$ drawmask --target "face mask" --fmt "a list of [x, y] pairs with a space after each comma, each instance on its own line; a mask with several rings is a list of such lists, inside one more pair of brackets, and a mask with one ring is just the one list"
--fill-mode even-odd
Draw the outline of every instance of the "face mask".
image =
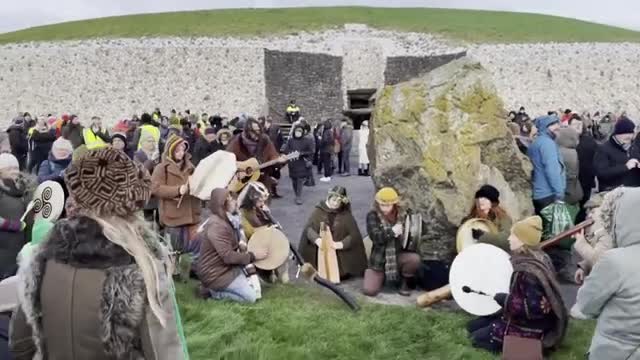
[[294, 133], [294, 137], [299, 138], [303, 136], [303, 135], [302, 131], [297, 131], [295, 132]]

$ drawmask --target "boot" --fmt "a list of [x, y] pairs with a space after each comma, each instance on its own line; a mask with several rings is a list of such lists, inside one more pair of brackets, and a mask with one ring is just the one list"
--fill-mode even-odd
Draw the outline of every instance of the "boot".
[[303, 201], [301, 197], [300, 196], [296, 196], [295, 203], [298, 205], [302, 205], [303, 203]]
[[401, 277], [400, 282], [399, 290], [398, 291], [399, 295], [404, 296], [410, 296], [411, 291], [408, 285], [408, 283], [406, 279]]
[[364, 172], [362, 168], [358, 168], [358, 176], [363, 176], [364, 174]]

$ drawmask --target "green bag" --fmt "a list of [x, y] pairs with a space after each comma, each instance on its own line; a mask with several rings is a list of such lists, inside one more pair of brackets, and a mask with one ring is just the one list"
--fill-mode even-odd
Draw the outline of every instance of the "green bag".
[[[547, 240], [573, 227], [575, 217], [578, 211], [577, 206], [574, 206], [563, 203], [554, 203], [541, 210], [541, 216], [543, 220], [543, 240]], [[571, 249], [571, 247], [575, 241], [575, 239], [571, 237], [561, 240], [558, 246], [564, 249]]]

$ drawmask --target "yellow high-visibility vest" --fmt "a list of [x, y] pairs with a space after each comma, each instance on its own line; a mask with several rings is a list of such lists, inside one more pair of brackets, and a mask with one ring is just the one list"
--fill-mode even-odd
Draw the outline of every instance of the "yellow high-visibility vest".
[[289, 105], [286, 110], [287, 113], [297, 112], [301, 111], [300, 110], [298, 106], [295, 106]]
[[147, 124], [140, 126], [140, 138], [138, 144], [138, 151], [141, 147], [142, 143], [142, 139], [145, 137], [144, 134], [150, 134], [154, 139], [156, 143], [156, 147], [159, 143], [160, 137], [160, 130], [156, 127], [152, 125], [148, 124]]
[[103, 147], [107, 145], [104, 140], [97, 136], [95, 134], [90, 128], [86, 128], [84, 129], [83, 130], [83, 138], [87, 149], [91, 150]]

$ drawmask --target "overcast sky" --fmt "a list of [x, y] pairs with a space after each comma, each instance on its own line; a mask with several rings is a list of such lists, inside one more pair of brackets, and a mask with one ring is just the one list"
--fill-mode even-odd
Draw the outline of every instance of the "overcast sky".
[[371, 0], [337, 1], [302, 0], [298, 1], [286, 0], [0, 0], [0, 33], [35, 26], [66, 21], [127, 14], [220, 8], [265, 7], [322, 6], [355, 5], [389, 7], [441, 7], [479, 9], [542, 13], [571, 17], [640, 30], [640, 1], [636, 0], [430, 0]]

